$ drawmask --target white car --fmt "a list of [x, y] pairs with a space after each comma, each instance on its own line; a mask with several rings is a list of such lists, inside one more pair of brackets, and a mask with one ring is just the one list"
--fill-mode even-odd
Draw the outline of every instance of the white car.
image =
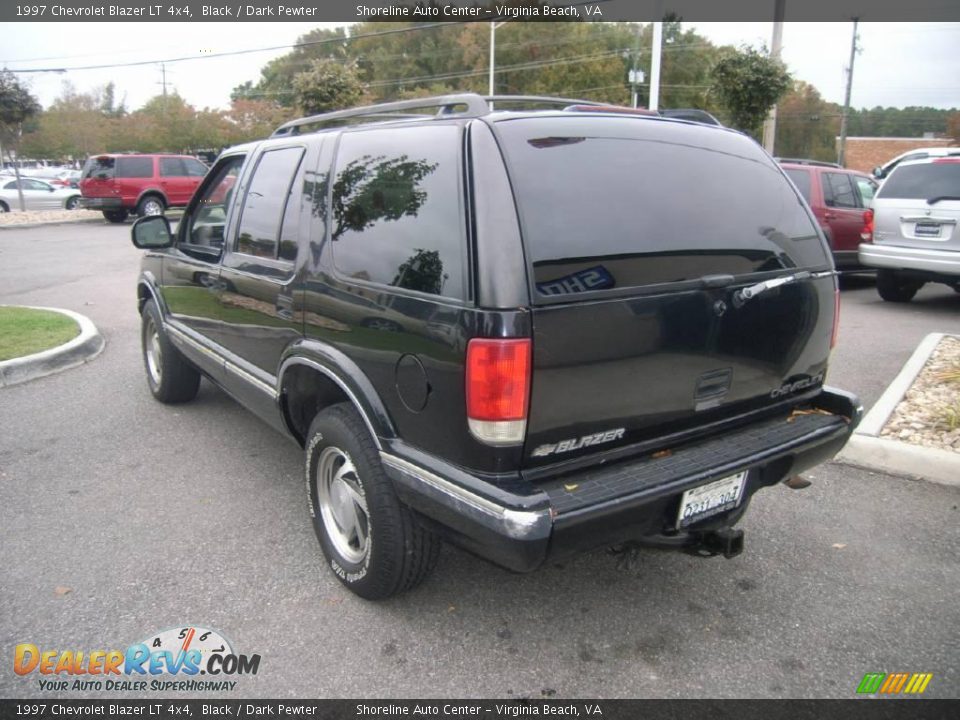
[[960, 157], [960, 147], [932, 147], [928, 148], [919, 148], [903, 153], [884, 164], [873, 169], [872, 174], [876, 179], [881, 180], [887, 177], [899, 163], [917, 160], [923, 160], [932, 158], [957, 156]]
[[[26, 210], [48, 210], [61, 209], [72, 210], [78, 208], [81, 195], [78, 189], [67, 187], [58, 187], [41, 180], [21, 176], [20, 181]], [[3, 176], [0, 180], [0, 212], [7, 212], [20, 209], [20, 203], [16, 177]]]
[[877, 290], [884, 300], [894, 302], [908, 302], [926, 282], [944, 283], [960, 293], [960, 165], [960, 157], [947, 157], [900, 163], [883, 183], [873, 201], [872, 218], [868, 220], [861, 236], [866, 241], [859, 246], [858, 259], [863, 266], [877, 268]]

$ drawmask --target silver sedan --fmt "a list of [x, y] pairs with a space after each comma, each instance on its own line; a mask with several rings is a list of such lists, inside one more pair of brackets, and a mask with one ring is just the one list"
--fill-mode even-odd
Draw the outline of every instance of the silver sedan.
[[[34, 178], [21, 177], [19, 182], [22, 189], [26, 210], [45, 210], [62, 209], [73, 210], [79, 206], [80, 192], [74, 188], [62, 188]], [[0, 181], [0, 212], [7, 212], [20, 209], [20, 203], [16, 178], [5, 176]]]

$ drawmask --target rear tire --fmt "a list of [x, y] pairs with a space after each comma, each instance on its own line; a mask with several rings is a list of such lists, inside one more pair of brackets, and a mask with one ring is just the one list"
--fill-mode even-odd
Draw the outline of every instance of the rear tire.
[[79, 205], [80, 196], [72, 196], [66, 201], [65, 206], [65, 210], [75, 210]]
[[910, 301], [924, 284], [922, 281], [912, 281], [906, 279], [895, 271], [889, 270], [878, 270], [876, 283], [878, 292], [882, 299], [889, 302], [905, 303]]
[[141, 199], [137, 206], [136, 214], [141, 217], [157, 215], [163, 215], [165, 208], [165, 202], [159, 197], [152, 194]]
[[142, 313], [142, 330], [141, 334], [143, 358], [149, 390], [156, 399], [166, 404], [176, 404], [190, 401], [195, 398], [199, 388], [200, 374], [170, 342], [163, 330], [160, 314], [155, 303], [151, 300], [145, 306]]
[[9, 207], [4, 202], [0, 201], [0, 213], [5, 213], [9, 212]]
[[127, 210], [105, 210], [101, 212], [107, 220], [112, 223], [122, 223], [127, 219], [128, 214]]
[[401, 503], [382, 467], [377, 449], [362, 419], [351, 405], [344, 403], [324, 409], [312, 422], [306, 441], [306, 472], [311, 514], [315, 531], [328, 564], [340, 582], [356, 595], [369, 600], [384, 599], [413, 588], [423, 581], [436, 564], [440, 549], [439, 538], [419, 524], [411, 510]]

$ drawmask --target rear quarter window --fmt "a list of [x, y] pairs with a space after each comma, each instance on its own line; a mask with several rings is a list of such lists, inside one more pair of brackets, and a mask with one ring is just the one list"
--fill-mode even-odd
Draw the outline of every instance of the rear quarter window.
[[551, 296], [689, 281], [713, 274], [741, 275], [830, 264], [817, 231], [795, 190], [776, 165], [749, 139], [728, 131], [658, 120], [611, 117], [573, 118], [557, 117], [502, 121], [496, 126], [504, 143], [527, 252], [539, 296]]
[[149, 178], [153, 176], [153, 157], [121, 157], [116, 159], [116, 178]]
[[465, 299], [467, 292], [465, 264], [466, 250], [465, 221], [460, 159], [462, 128], [456, 125], [356, 131], [342, 134], [338, 148], [330, 219], [334, 266], [341, 275], [347, 278], [457, 299]]
[[800, 192], [809, 205], [811, 202], [811, 183], [810, 172], [806, 170], [791, 168], [785, 168], [784, 171]]

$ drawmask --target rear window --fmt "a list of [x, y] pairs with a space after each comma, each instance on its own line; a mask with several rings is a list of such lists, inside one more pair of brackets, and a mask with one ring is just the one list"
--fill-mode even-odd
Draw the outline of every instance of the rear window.
[[497, 125], [505, 144], [526, 245], [538, 293], [549, 296], [696, 280], [711, 274], [741, 275], [797, 267], [821, 266], [828, 262], [819, 235], [792, 185], [782, 175], [779, 168], [746, 138], [727, 132], [640, 118], [552, 118], [503, 121]]
[[111, 157], [97, 157], [88, 159], [82, 171], [82, 179], [111, 179], [114, 177], [115, 165], [115, 159]]
[[153, 176], [153, 157], [122, 157], [116, 159], [116, 178], [149, 178]]
[[881, 186], [877, 194], [876, 198], [919, 199], [932, 199], [940, 197], [960, 197], [960, 162], [934, 162], [917, 165], [898, 166]]

